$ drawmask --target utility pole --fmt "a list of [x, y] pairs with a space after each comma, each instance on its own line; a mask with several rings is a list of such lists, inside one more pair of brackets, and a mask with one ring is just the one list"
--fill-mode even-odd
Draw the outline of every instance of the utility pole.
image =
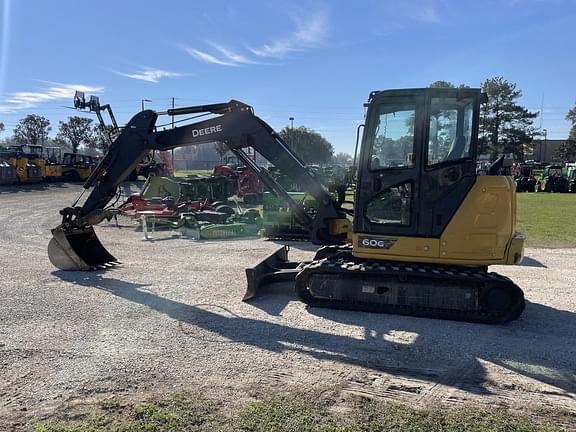
[[294, 147], [294, 143], [293, 128], [294, 117], [289, 117], [290, 125], [290, 135], [289, 133], [290, 139], [290, 143], [289, 143], [291, 147]]
[[541, 161], [546, 161], [543, 159], [546, 158], [547, 148], [547, 129], [543, 129], [542, 131], [544, 132], [544, 139], [543, 154], [544, 158], [542, 158], [541, 157]]
[[[172, 167], [173, 171], [173, 175], [175, 175], [174, 153], [174, 149], [171, 150]], [[172, 113], [171, 120], [171, 124], [173, 130], [174, 127], [174, 116]], [[172, 109], [176, 108], [175, 107], [175, 97], [172, 97]]]
[[144, 103], [147, 102], [152, 102], [152, 100], [146, 99], [141, 99], [141, 111], [144, 111]]

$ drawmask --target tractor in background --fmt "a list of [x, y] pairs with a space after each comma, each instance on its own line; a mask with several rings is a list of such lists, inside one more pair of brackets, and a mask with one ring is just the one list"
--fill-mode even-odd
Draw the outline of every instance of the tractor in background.
[[568, 185], [569, 192], [574, 193], [576, 193], [576, 163], [571, 163], [573, 164], [567, 164], [566, 168], [567, 172], [566, 177], [567, 177]]
[[569, 183], [567, 178], [564, 174], [562, 165], [547, 165], [537, 180], [535, 190], [537, 192], [549, 192], [566, 193], [569, 189]]
[[536, 171], [539, 166], [531, 163], [525, 163], [517, 166], [515, 173], [516, 192], [534, 192], [536, 188], [537, 180], [536, 175]]

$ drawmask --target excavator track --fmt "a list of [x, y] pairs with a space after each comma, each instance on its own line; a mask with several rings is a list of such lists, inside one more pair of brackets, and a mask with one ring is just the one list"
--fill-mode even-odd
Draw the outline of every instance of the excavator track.
[[301, 300], [310, 306], [319, 307], [395, 314], [490, 324], [502, 324], [517, 319], [523, 311], [525, 304], [522, 290], [509, 279], [496, 273], [487, 272], [485, 267], [480, 268], [457, 266], [446, 266], [391, 262], [355, 259], [349, 252], [345, 251], [326, 258], [315, 260], [303, 266], [296, 277], [296, 293]]

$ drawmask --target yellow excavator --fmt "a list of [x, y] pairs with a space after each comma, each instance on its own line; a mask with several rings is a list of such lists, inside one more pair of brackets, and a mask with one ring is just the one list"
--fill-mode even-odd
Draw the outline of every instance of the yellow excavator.
[[[312, 242], [321, 246], [311, 262], [289, 262], [287, 247], [283, 247], [253, 268], [247, 269], [248, 288], [244, 300], [252, 298], [262, 284], [282, 280], [294, 281], [297, 297], [311, 306], [358, 310], [487, 323], [503, 323], [516, 319], [524, 308], [523, 291], [508, 278], [488, 271], [489, 265], [516, 264], [522, 259], [524, 239], [515, 226], [516, 203], [514, 182], [511, 177], [497, 175], [502, 160], [496, 161], [484, 176], [476, 173], [480, 105], [486, 97], [479, 89], [447, 89], [425, 88], [376, 91], [369, 95], [364, 129], [358, 158], [357, 181], [353, 210], [345, 207], [343, 194], [333, 195], [269, 125], [255, 115], [250, 106], [234, 100], [227, 103], [171, 109], [162, 113], [146, 110], [135, 115], [122, 130], [83, 187], [93, 189], [83, 205], [61, 209], [62, 223], [52, 231], [53, 237], [48, 246], [48, 255], [54, 265], [63, 270], [90, 270], [114, 265], [118, 261], [102, 246], [92, 226], [115, 216], [117, 210], [106, 206], [114, 197], [118, 187], [146, 152], [217, 141], [226, 144], [237, 157], [259, 177], [267, 188], [288, 205], [297, 219], [309, 231]], [[311, 214], [291, 197], [266, 170], [256, 164], [243, 150], [251, 146], [285, 175], [290, 177], [317, 200], [318, 208]], [[156, 131], [155, 126], [159, 115], [190, 115], [208, 115], [205, 119], [164, 131]]]

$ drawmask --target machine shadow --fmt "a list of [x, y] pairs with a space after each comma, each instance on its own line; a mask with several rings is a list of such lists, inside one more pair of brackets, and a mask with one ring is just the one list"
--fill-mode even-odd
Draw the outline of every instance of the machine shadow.
[[[576, 314], [537, 304], [529, 304], [522, 319], [504, 326], [495, 326], [327, 309], [309, 309], [310, 314], [341, 324], [363, 328], [364, 337], [322, 332], [318, 330], [298, 328], [241, 316], [222, 316], [199, 305], [191, 305], [169, 299], [141, 289], [147, 285], [129, 283], [106, 277], [102, 273], [58, 272], [53, 273], [62, 279], [87, 287], [100, 289], [133, 302], [147, 306], [180, 322], [192, 325], [234, 341], [272, 352], [296, 352], [322, 361], [343, 363], [385, 373], [435, 382], [480, 394], [491, 393], [485, 386], [487, 374], [479, 359], [494, 363], [523, 375], [570, 392], [576, 391], [576, 379], [573, 366], [558, 370], [554, 355], [546, 355], [546, 348], [559, 341], [548, 337], [556, 331], [555, 338], [561, 338], [567, 349], [576, 350]], [[534, 343], [521, 342], [527, 338]], [[563, 329], [559, 335], [555, 328]]]
[[535, 259], [528, 256], [524, 256], [520, 264], [522, 266], [534, 267], [541, 268], [548, 268], [546, 265], [539, 261]]
[[[470, 367], [477, 367], [478, 359], [492, 363], [522, 375], [571, 393], [576, 393], [576, 313], [557, 309], [548, 306], [527, 301], [526, 308], [519, 320], [503, 325], [475, 324], [397, 316], [393, 319], [394, 323], [390, 327], [388, 317], [379, 319], [374, 314], [354, 312], [338, 311], [316, 308], [308, 308], [309, 312], [314, 315], [348, 325], [362, 325], [367, 339], [391, 331], [407, 332], [419, 335], [414, 346], [419, 355], [432, 349], [444, 354], [445, 361], [448, 365], [455, 358], [468, 359]], [[563, 355], [563, 359], [570, 359], [571, 364], [566, 364], [566, 360], [560, 360], [552, 354], [554, 347], [564, 346], [566, 351], [570, 351], [574, 355]], [[475, 381], [486, 377], [476, 376]]]

